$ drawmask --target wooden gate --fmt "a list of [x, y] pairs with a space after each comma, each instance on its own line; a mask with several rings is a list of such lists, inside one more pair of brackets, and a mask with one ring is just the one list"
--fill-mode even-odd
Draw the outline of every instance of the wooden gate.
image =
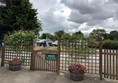
[[46, 71], [56, 72], [59, 73], [59, 56], [57, 51], [34, 51], [34, 65], [33, 70]]

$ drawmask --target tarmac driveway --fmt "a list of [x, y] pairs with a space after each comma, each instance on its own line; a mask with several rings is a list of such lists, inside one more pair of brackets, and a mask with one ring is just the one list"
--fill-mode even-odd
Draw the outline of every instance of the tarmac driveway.
[[17, 71], [9, 71], [7, 66], [5, 67], [0, 67], [0, 83], [118, 83], [117, 81], [108, 80], [104, 80], [100, 81], [99, 78], [92, 76], [94, 77], [88, 76], [86, 75], [84, 80], [82, 81], [78, 81], [80, 82], [73, 81], [69, 79], [69, 75], [68, 73], [64, 74], [62, 73], [59, 75], [58, 75], [55, 73], [50, 72], [36, 71], [31, 71], [25, 68], [21, 69], [23, 70]]

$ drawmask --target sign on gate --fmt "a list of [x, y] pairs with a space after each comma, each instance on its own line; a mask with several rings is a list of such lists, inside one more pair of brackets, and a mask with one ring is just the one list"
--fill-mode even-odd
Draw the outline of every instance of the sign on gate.
[[57, 58], [58, 54], [45, 54], [45, 60], [53, 61], [57, 61]]

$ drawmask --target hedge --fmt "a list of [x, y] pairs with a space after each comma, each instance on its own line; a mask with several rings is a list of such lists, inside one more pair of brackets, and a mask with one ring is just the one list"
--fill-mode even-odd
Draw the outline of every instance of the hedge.
[[115, 41], [111, 40], [105, 40], [103, 46], [104, 49], [118, 49], [118, 41], [116, 39]]

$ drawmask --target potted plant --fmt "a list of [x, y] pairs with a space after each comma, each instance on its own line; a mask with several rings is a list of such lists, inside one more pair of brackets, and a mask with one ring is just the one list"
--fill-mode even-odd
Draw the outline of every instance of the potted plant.
[[15, 58], [10, 61], [9, 62], [9, 70], [13, 71], [17, 71], [21, 69], [22, 60], [18, 59], [19, 58]]
[[70, 79], [74, 80], [75, 81], [79, 81], [83, 80], [84, 76], [84, 74], [87, 70], [86, 66], [83, 65], [79, 63], [75, 63], [77, 64], [73, 64], [69, 65], [68, 69], [70, 73]]

